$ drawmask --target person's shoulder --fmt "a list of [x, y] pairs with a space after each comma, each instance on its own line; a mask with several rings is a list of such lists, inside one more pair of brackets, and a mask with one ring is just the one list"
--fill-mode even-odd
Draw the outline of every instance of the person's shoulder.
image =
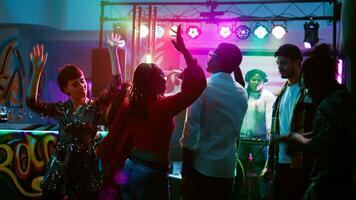
[[338, 115], [337, 113], [344, 114], [348, 113], [350, 109], [354, 108], [354, 102], [350, 94], [345, 90], [337, 90], [331, 93], [321, 101], [318, 107], [319, 112], [323, 114], [324, 116], [328, 117], [332, 117]]
[[355, 103], [355, 99], [352, 96], [347, 90], [348, 89], [341, 88], [331, 93], [326, 97], [322, 103], [323, 103], [327, 105], [332, 105], [335, 107], [337, 107], [347, 109], [347, 107], [354, 107]]
[[261, 95], [264, 96], [269, 97], [273, 97], [274, 99], [275, 96], [272, 92], [266, 89], [262, 89], [262, 91]]
[[289, 83], [285, 82], [277, 91], [275, 94], [276, 98], [277, 97], [283, 94], [287, 87], [287, 84]]
[[61, 108], [64, 107], [68, 107], [72, 105], [72, 104], [71, 100], [67, 99], [69, 100], [62, 101], [62, 100], [55, 102], [51, 103], [53, 104], [57, 107]]

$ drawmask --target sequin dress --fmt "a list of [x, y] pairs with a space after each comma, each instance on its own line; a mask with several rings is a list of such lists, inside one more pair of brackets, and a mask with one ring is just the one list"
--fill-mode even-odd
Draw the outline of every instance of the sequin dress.
[[59, 125], [59, 138], [54, 152], [47, 165], [41, 186], [43, 190], [48, 190], [66, 194], [69, 198], [90, 192], [99, 192], [101, 188], [101, 183], [98, 168], [98, 160], [94, 150], [94, 140], [97, 130], [97, 125], [101, 124], [103, 117], [106, 113], [108, 107], [114, 97], [118, 92], [118, 88], [121, 81], [120, 76], [115, 76], [112, 83], [96, 98], [89, 99], [73, 113], [72, 109], [73, 105], [71, 100], [55, 103], [46, 103], [39, 100], [27, 99], [27, 103], [28, 107], [42, 115], [55, 118]]

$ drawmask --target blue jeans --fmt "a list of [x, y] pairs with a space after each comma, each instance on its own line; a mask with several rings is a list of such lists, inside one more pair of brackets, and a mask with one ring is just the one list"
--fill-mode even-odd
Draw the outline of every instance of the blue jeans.
[[163, 170], [154, 169], [137, 160], [126, 159], [124, 167], [123, 173], [126, 178], [126, 182], [121, 184], [121, 188], [123, 195], [123, 200], [145, 200], [149, 199], [162, 200], [169, 200], [168, 180], [166, 172]]

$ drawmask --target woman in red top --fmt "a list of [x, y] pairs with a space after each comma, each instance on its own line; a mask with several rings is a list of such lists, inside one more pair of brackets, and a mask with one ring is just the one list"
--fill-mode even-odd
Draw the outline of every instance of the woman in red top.
[[[177, 32], [177, 37], [176, 41], [172, 41], [176, 49], [184, 55], [188, 67], [183, 71], [183, 80], [181, 92], [169, 97], [164, 97], [163, 95], [166, 89], [166, 82], [163, 71], [155, 64], [151, 63], [143, 63], [139, 64], [134, 73], [133, 84], [129, 96], [128, 104], [123, 104], [115, 119], [113, 124], [115, 131], [112, 129], [109, 134], [103, 141], [101, 145], [109, 145], [112, 147], [119, 148], [112, 151], [100, 151], [97, 153], [111, 160], [104, 163], [115, 161], [123, 161], [128, 152], [128, 148], [133, 147], [128, 159], [126, 159], [122, 172], [118, 166], [115, 179], [119, 182], [124, 199], [168, 199], [168, 181], [166, 175], [168, 168], [168, 153], [170, 138], [174, 127], [173, 118], [197, 99], [206, 87], [206, 80], [202, 69], [193, 58], [185, 46], [181, 34], [181, 29], [179, 25]], [[122, 140], [128, 138], [132, 140], [133, 146], [129, 145]], [[115, 151], [117, 155], [107, 156], [106, 154], [114, 154]]]

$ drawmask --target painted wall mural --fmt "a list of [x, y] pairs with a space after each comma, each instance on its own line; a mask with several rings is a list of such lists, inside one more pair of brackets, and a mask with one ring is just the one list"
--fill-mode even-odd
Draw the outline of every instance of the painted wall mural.
[[[17, 194], [18, 198], [33, 198], [40, 197], [42, 191], [40, 187], [40, 183], [42, 179], [45, 166], [54, 150], [55, 145], [57, 141], [57, 131], [27, 131], [5, 130], [0, 130], [0, 185], [3, 187], [9, 186], [6, 189], [1, 189], [8, 192], [6, 193], [1, 193], [0, 199], [10, 199], [9, 195]], [[14, 193], [9, 194], [10, 190]]]
[[[40, 199], [43, 190], [40, 187], [46, 165], [55, 149], [55, 146], [58, 140], [58, 131], [26, 130], [9, 130], [1, 129], [1, 123], [0, 125], [0, 199]], [[95, 140], [97, 144], [107, 135], [107, 131], [99, 131]], [[100, 164], [98, 169], [101, 169]]]
[[[0, 102], [1, 114], [7, 115], [11, 120], [15, 120], [23, 117], [24, 97], [24, 67], [23, 60], [19, 51], [16, 47], [17, 45], [17, 38], [8, 38], [10, 39], [3, 40], [0, 44]], [[8, 119], [2, 118], [6, 121]]]

